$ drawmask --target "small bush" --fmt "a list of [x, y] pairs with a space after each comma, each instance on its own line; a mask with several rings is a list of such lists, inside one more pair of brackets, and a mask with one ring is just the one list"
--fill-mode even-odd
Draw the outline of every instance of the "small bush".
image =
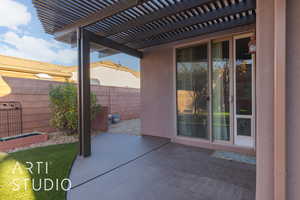
[[[75, 85], [70, 83], [64, 83], [66, 84], [55, 86], [56, 87], [51, 86], [49, 94], [50, 100], [50, 106], [52, 114], [52, 117], [50, 122], [52, 126], [56, 128], [69, 134], [74, 134], [78, 133], [78, 121], [77, 98], [77, 89]], [[97, 99], [95, 94], [91, 93], [91, 119], [93, 120], [98, 112], [100, 111], [101, 106], [97, 103]]]

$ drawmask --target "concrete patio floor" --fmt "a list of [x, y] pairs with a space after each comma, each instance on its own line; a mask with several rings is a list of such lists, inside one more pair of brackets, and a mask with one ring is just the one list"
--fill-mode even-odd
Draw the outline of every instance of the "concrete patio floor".
[[220, 159], [210, 156], [214, 151], [170, 143], [167, 139], [145, 136], [137, 136], [122, 134], [102, 134], [93, 138], [92, 143], [92, 156], [85, 159], [78, 157], [73, 166], [70, 176], [72, 183], [72, 188], [67, 195], [67, 200], [80, 200], [84, 199], [95, 200], [156, 200], [160, 199], [167, 200], [239, 200], [255, 200], [255, 166]]

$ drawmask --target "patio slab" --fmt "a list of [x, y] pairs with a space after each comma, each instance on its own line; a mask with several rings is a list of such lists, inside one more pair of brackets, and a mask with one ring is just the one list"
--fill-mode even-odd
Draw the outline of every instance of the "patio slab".
[[105, 133], [96, 136], [92, 138], [92, 156], [85, 158], [78, 156], [74, 163], [70, 174], [70, 178], [72, 182], [72, 187], [75, 187], [88, 181], [98, 176], [100, 176], [115, 168], [125, 164], [137, 158], [142, 155], [151, 151], [169, 142], [169, 140], [161, 138], [155, 137], [131, 136], [126, 134], [111, 134]]
[[[149, 137], [130, 136], [123, 134], [113, 134], [111, 135], [103, 135], [93, 140], [94, 148], [98, 149], [91, 158], [95, 162], [88, 161], [93, 166], [88, 165], [86, 160], [77, 159], [71, 173], [72, 180], [75, 174], [82, 174], [82, 170], [86, 171], [87, 166], [88, 170], [99, 171], [110, 170], [99, 176], [93, 178], [75, 187], [68, 192], [68, 200], [87, 199], [91, 200], [95, 199], [112, 200], [155, 200], [159, 199], [170, 200], [233, 200], [255, 200], [255, 166], [216, 158], [212, 156], [213, 151], [170, 143], [164, 139]], [[118, 167], [108, 169], [109, 162], [119, 163]], [[128, 141], [134, 140], [126, 144], [120, 141], [121, 138]], [[117, 150], [110, 154], [111, 148], [117, 146]], [[99, 144], [104, 142], [103, 146]], [[106, 165], [105, 169], [102, 165]]]

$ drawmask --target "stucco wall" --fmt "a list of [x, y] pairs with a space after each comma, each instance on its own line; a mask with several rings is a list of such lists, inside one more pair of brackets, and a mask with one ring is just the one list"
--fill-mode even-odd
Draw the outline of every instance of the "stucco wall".
[[[17, 101], [21, 102], [23, 111], [23, 132], [41, 131], [48, 132], [55, 131], [55, 129], [51, 128], [49, 124], [49, 121], [51, 117], [49, 105], [49, 98], [48, 96], [50, 85], [64, 84], [60, 82], [14, 78], [3, 77], [7, 85], [1, 84], [0, 80], [0, 101]], [[120, 113], [122, 119], [132, 119], [140, 117], [140, 93], [139, 89], [118, 87], [96, 86], [92, 86], [92, 90], [97, 96], [98, 103], [109, 108], [109, 113]], [[8, 84], [9, 89], [5, 89]]]
[[256, 200], [274, 200], [274, 0], [257, 0], [256, 30], [257, 50], [256, 67], [256, 84], [257, 82], [256, 91], [256, 111], [257, 109], [256, 122], [256, 147], [257, 155], [256, 153], [257, 164], [256, 179], [258, 184], [256, 186]]
[[255, 29], [253, 25], [249, 25], [225, 31], [223, 31], [180, 41], [175, 42], [157, 47], [151, 48], [144, 50], [144, 56], [141, 60], [141, 113], [141, 124], [142, 134], [172, 138], [176, 133], [176, 105], [175, 78], [175, 70], [173, 50], [175, 46], [187, 45], [191, 45], [210, 38], [229, 35], [235, 32], [243, 32]]
[[165, 137], [170, 138], [175, 130], [174, 128], [175, 124], [174, 117], [175, 113], [174, 106], [175, 101], [174, 97], [173, 72], [173, 57], [172, 48], [166, 47], [167, 48], [155, 49], [149, 50], [144, 52], [144, 57], [141, 61], [141, 107], [143, 108], [141, 111], [141, 117], [142, 121], [141, 124], [142, 134], [149, 135]]
[[300, 0], [288, 0], [287, 3], [287, 49], [287, 78], [287, 94], [286, 98], [287, 104], [287, 167], [288, 176], [287, 174], [287, 190], [288, 200], [300, 200], [300, 171], [299, 173], [300, 165], [300, 144], [299, 146], [300, 138], [300, 116], [299, 118], [300, 110], [300, 88], [299, 90], [300, 82], [300, 44], [299, 40], [300, 32]]

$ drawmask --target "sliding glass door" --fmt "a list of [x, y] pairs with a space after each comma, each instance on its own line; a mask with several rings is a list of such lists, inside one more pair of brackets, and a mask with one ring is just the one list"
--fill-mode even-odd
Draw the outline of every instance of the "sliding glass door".
[[230, 103], [230, 82], [231, 78], [230, 73], [231, 72], [230, 67], [230, 40], [223, 40], [225, 41], [212, 42], [212, 77], [211, 81], [212, 81], [211, 87], [212, 91], [212, 135], [214, 141], [230, 141], [230, 122], [231, 117], [230, 112], [231, 108]]
[[209, 83], [208, 44], [202, 44], [197, 46], [179, 49], [178, 48], [176, 52], [177, 70], [177, 128], [179, 136], [188, 136], [197, 138], [208, 139], [209, 137], [208, 131], [209, 129]]
[[249, 51], [249, 44], [251, 40], [251, 33], [245, 35], [219, 40], [214, 40], [209, 44], [203, 44], [191, 47], [176, 49], [177, 89], [177, 126], [178, 136], [187, 136], [197, 138], [206, 139], [211, 142], [233, 144], [248, 147], [254, 147], [255, 123], [255, 117], [254, 113], [255, 109], [255, 83], [254, 58]]

